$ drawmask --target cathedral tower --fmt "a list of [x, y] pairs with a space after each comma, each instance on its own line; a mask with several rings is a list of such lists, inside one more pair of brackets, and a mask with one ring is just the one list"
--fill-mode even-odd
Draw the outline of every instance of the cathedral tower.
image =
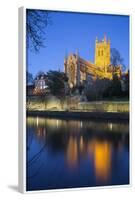
[[104, 70], [104, 72], [107, 72], [107, 69], [111, 62], [110, 61], [110, 40], [107, 41], [107, 39], [105, 35], [104, 38], [102, 41], [98, 41], [97, 37], [96, 39], [95, 46], [95, 64], [96, 66], [101, 67], [102, 70]]

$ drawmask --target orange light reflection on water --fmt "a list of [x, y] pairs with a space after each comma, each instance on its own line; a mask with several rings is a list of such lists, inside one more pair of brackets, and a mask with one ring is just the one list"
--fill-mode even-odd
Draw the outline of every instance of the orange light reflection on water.
[[[66, 155], [67, 162], [69, 167], [75, 169], [73, 168], [77, 167], [80, 154], [83, 157], [91, 155], [91, 158], [93, 158], [94, 162], [95, 175], [97, 180], [100, 181], [105, 182], [109, 179], [111, 170], [112, 149], [110, 142], [102, 141], [93, 140], [88, 143], [86, 142], [84, 142], [83, 137], [80, 137], [79, 141], [77, 141], [77, 138], [71, 136], [68, 143]], [[86, 150], [87, 148], [87, 152]]]
[[67, 153], [66, 158], [67, 156], [67, 162], [69, 166], [69, 167], [73, 168], [77, 166], [78, 155], [77, 142], [76, 138], [70, 137], [69, 140], [67, 148]]
[[112, 153], [112, 148], [110, 143], [105, 141], [98, 141], [94, 140], [90, 142], [88, 147], [88, 151], [92, 156], [94, 160], [94, 164], [96, 179], [99, 181], [105, 182], [106, 181], [109, 179], [111, 170], [111, 163], [112, 155], [111, 151]]

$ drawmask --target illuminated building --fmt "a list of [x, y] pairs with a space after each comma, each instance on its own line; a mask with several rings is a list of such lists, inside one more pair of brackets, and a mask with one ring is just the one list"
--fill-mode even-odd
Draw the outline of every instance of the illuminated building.
[[45, 74], [40, 74], [40, 75], [36, 77], [34, 83], [35, 83], [34, 94], [41, 94], [45, 93], [46, 83], [46, 78]]
[[68, 78], [68, 82], [70, 87], [71, 88], [75, 86], [80, 86], [78, 85], [83, 84], [83, 82], [91, 78], [92, 80], [96, 80], [97, 78], [102, 79], [106, 78], [107, 79], [111, 80], [113, 78], [113, 74], [115, 73], [119, 78], [121, 75], [121, 66], [119, 66], [115, 67], [115, 72], [114, 72], [114, 68], [111, 64], [111, 60], [110, 45], [110, 40], [107, 40], [106, 36], [104, 36], [104, 39], [100, 41], [96, 38], [95, 45], [95, 62], [93, 63], [89, 61], [87, 61], [79, 56], [78, 52], [75, 54], [71, 54], [67, 57], [65, 57], [64, 62], [64, 69], [66, 74]]

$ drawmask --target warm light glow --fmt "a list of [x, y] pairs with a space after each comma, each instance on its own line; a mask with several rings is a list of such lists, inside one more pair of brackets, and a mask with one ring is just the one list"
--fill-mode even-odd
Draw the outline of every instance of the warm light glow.
[[67, 150], [67, 162], [70, 167], [75, 167], [77, 164], [78, 153], [77, 148], [77, 143], [76, 138], [73, 138], [72, 135], [69, 139]]
[[56, 121], [57, 125], [57, 129], [59, 126], [59, 120]]
[[39, 120], [38, 122], [38, 116], [37, 119], [37, 126], [38, 128], [38, 124]]
[[112, 123], [107, 124], [109, 125], [109, 128], [112, 132], [113, 124]]
[[80, 126], [82, 129], [83, 125], [82, 120], [80, 123]]
[[38, 127], [36, 133], [37, 131], [37, 136], [40, 138], [45, 137], [46, 133], [45, 127]]
[[95, 168], [96, 178], [99, 180], [104, 181], [108, 180], [110, 174], [111, 164], [111, 147], [109, 143], [105, 142], [104, 143], [100, 142], [95, 142], [94, 153], [94, 158]]
[[80, 148], [80, 152], [83, 152], [84, 147], [84, 143], [83, 138], [81, 135], [79, 146]]

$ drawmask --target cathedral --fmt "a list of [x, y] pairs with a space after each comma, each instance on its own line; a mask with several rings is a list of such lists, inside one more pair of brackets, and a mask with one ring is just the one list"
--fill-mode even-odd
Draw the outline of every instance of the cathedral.
[[114, 73], [119, 77], [121, 76], [121, 66], [119, 66], [115, 67], [115, 72], [114, 72], [114, 68], [111, 64], [111, 59], [110, 44], [110, 40], [107, 40], [106, 36], [104, 36], [104, 39], [100, 41], [96, 37], [95, 46], [95, 59], [94, 63], [91, 62], [84, 59], [79, 56], [78, 52], [74, 53], [76, 54], [71, 54], [64, 59], [64, 69], [66, 74], [68, 78], [68, 82], [71, 89], [72, 88], [79, 85], [85, 83], [83, 82], [89, 80], [104, 79], [112, 79]]

